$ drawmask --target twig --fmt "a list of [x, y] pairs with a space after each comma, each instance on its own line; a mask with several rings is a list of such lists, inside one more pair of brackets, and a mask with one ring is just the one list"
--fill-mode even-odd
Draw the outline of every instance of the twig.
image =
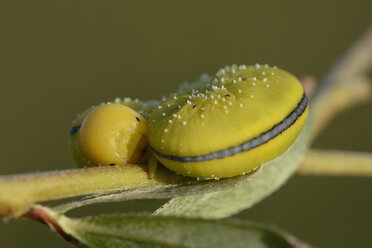
[[372, 68], [372, 26], [341, 58], [332, 68], [331, 70], [323, 80], [320, 86], [313, 97], [310, 108], [314, 116], [313, 136], [313, 140], [337, 114], [357, 104], [367, 101], [371, 95], [371, 85], [368, 79], [368, 73]]
[[297, 174], [306, 175], [317, 175], [340, 176], [357, 176], [372, 177], [372, 154], [370, 153], [355, 152], [343, 151], [329, 151], [315, 150], [311, 150], [307, 152], [302, 163], [297, 172]]
[[129, 164], [125, 166], [100, 167], [40, 173], [29, 174], [18, 176], [10, 176], [0, 177], [0, 216], [7, 217], [17, 217], [27, 211], [32, 203], [43, 201], [70, 197], [103, 192], [108, 192], [120, 189], [126, 189], [150, 186], [170, 184], [178, 182], [185, 179], [161, 167], [154, 178], [149, 179], [145, 166], [139, 165]]

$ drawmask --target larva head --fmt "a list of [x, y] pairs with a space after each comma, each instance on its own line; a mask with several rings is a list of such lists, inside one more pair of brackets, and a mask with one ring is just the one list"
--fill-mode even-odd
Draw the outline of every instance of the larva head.
[[157, 158], [166, 166], [172, 170], [184, 175], [199, 177], [230, 177], [244, 173], [281, 154], [292, 144], [305, 123], [307, 111], [307, 104], [303, 89], [299, 81], [288, 72], [271, 67], [257, 65], [252, 67], [240, 66], [231, 66], [220, 70], [214, 79], [207, 80], [205, 76], [202, 83], [193, 84], [198, 88], [182, 89], [181, 94], [175, 95], [164, 101], [152, 112], [149, 118], [149, 132], [148, 136], [150, 145]]
[[142, 116], [132, 109], [122, 104], [107, 104], [91, 108], [76, 120], [74, 126], [71, 131], [71, 148], [74, 156], [78, 163], [83, 166], [92, 165], [123, 165], [129, 162], [135, 162], [143, 157], [143, 153], [147, 146], [146, 136], [147, 128], [147, 122]]

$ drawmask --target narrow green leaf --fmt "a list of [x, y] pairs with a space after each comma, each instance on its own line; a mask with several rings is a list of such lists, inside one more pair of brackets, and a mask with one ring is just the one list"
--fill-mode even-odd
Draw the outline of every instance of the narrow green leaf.
[[94, 248], [122, 248], [126, 247], [137, 248], [157, 247], [168, 248], [175, 247], [180, 248], [195, 247], [214, 248], [235, 247], [233, 248], [246, 247], [262, 248], [267, 247], [308, 247], [290, 235], [278, 229], [251, 222], [219, 220], [193, 219], [189, 218], [165, 216], [115, 215], [107, 215], [109, 216], [90, 217], [82, 219], [69, 219], [63, 216], [57, 216], [57, 222], [64, 232], [87, 246]]
[[167, 215], [188, 216], [210, 218], [222, 218], [230, 216], [242, 210], [250, 207], [272, 193], [285, 183], [290, 176], [295, 172], [309, 144], [311, 127], [311, 115], [302, 132], [291, 148], [279, 157], [271, 161], [264, 164], [259, 174], [254, 177], [254, 180], [249, 181], [221, 191], [173, 198], [154, 212], [158, 215]]

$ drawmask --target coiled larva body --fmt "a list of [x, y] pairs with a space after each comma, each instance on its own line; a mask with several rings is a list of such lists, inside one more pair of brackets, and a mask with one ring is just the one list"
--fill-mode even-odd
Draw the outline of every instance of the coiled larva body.
[[288, 72], [269, 66], [233, 66], [220, 70], [213, 79], [204, 74], [197, 82], [190, 85], [183, 84], [177, 94], [171, 94], [160, 102], [153, 101], [146, 103], [137, 100], [133, 101], [128, 98], [115, 100], [114, 104], [103, 104], [90, 108], [76, 119], [70, 133], [71, 149], [76, 161], [82, 166], [101, 165], [123, 165], [129, 162], [143, 161], [148, 145], [154, 156], [165, 166], [171, 170], [186, 176], [205, 178], [218, 178], [231, 177], [245, 173], [280, 155], [292, 145], [306, 122], [308, 110], [307, 98], [299, 81]]
[[205, 79], [190, 90], [183, 89], [181, 94], [176, 94], [163, 101], [150, 113], [148, 136], [151, 149], [159, 161], [171, 170], [186, 176], [209, 178], [215, 178], [232, 177], [247, 172], [285, 152], [292, 144], [304, 126], [308, 113], [307, 100], [301, 84], [295, 77], [285, 71], [271, 67], [257, 65], [253, 67], [239, 66], [226, 67], [219, 71], [213, 80]]

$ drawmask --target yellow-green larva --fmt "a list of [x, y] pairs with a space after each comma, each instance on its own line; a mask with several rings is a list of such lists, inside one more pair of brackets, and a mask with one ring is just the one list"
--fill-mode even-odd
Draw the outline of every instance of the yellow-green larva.
[[[308, 110], [307, 99], [301, 84], [296, 78], [286, 71], [264, 65], [247, 66], [243, 65], [239, 66], [233, 65], [219, 70], [214, 78], [204, 75], [195, 83], [182, 85], [176, 94], [171, 94], [160, 102], [153, 101], [145, 103], [128, 99], [116, 99], [115, 103], [103, 104], [90, 108], [76, 119], [70, 133], [71, 149], [76, 161], [82, 166], [93, 165], [123, 165], [129, 162], [143, 161], [148, 145], [154, 156], [165, 166], [171, 170], [186, 176], [205, 178], [218, 178], [231, 177], [245, 173], [280, 155], [288, 149], [295, 140], [306, 122]], [[149, 164], [155, 165], [151, 158]]]
[[307, 99], [301, 84], [294, 76], [287, 72], [276, 68], [258, 64], [254, 66], [231, 66], [220, 70], [213, 79], [203, 78], [191, 88], [183, 87], [180, 91], [161, 102], [150, 114], [149, 119], [148, 139], [152, 151], [160, 162], [171, 170], [186, 176], [206, 178], [217, 178], [232, 177], [247, 172], [285, 152], [292, 144], [302, 129], [307, 118], [308, 108]]

